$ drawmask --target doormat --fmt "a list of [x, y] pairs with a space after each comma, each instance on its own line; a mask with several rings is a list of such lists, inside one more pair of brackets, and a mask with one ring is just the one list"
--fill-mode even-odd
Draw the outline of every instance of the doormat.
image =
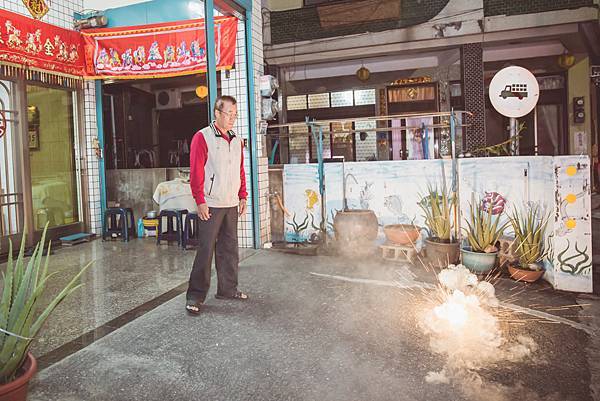
[[91, 241], [96, 235], [92, 233], [79, 233], [67, 236], [58, 238], [61, 242], [61, 245], [66, 246], [72, 246]]

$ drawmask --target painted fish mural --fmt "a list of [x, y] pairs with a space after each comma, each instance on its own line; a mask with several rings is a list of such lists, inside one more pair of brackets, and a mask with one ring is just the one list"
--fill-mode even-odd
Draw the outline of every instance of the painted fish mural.
[[315, 205], [317, 204], [319, 200], [319, 196], [318, 195], [314, 190], [308, 189], [305, 191], [307, 206], [305, 207], [309, 210], [313, 210]]
[[397, 219], [399, 223], [405, 222], [409, 222], [410, 218], [403, 212], [403, 203], [401, 199], [398, 195], [393, 195], [384, 197], [384, 207], [388, 209]]
[[484, 212], [489, 213], [491, 207], [492, 215], [499, 215], [504, 211], [506, 203], [506, 199], [501, 195], [497, 192], [487, 192], [486, 190], [484, 198], [483, 196], [481, 207]]

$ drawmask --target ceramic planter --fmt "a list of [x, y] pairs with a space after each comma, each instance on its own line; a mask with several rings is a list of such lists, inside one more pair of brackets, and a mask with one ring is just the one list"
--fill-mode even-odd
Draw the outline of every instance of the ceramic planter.
[[431, 239], [425, 239], [426, 248], [427, 262], [434, 267], [439, 269], [447, 267], [450, 264], [455, 264], [459, 261], [460, 253], [460, 247], [458, 242], [450, 243], [439, 242]]
[[378, 221], [376, 215], [372, 210], [351, 209], [338, 212], [334, 219], [334, 226], [335, 236], [338, 241], [349, 242], [369, 243], [374, 241], [377, 237], [378, 231]]
[[477, 274], [484, 274], [490, 272], [495, 266], [498, 252], [491, 253], [475, 252], [471, 251], [470, 248], [462, 248], [461, 251], [462, 260], [462, 264], [474, 273]]
[[539, 270], [535, 270], [523, 269], [513, 266], [509, 265], [508, 269], [511, 276], [514, 280], [518, 281], [522, 281], [532, 283], [540, 279], [544, 275], [545, 271], [544, 269]]
[[13, 381], [3, 385], [0, 385], [0, 401], [27, 401], [28, 385], [30, 380], [37, 370], [37, 363], [34, 357], [29, 352], [21, 370], [21, 374]]
[[403, 224], [396, 224], [394, 225], [386, 225], [383, 229], [386, 237], [389, 242], [400, 245], [413, 245], [416, 241], [420, 235], [420, 231], [419, 227], [413, 225]]

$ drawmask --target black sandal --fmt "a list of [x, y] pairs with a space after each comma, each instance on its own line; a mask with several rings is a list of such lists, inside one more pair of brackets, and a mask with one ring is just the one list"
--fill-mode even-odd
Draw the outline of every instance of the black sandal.
[[200, 314], [201, 308], [203, 302], [199, 301], [193, 302], [195, 301], [187, 301], [186, 306], [186, 310], [189, 314], [196, 315]]
[[240, 300], [244, 301], [249, 299], [248, 295], [240, 291], [238, 291], [231, 296], [225, 296], [218, 294], [215, 295], [215, 298], [218, 299], [223, 299]]

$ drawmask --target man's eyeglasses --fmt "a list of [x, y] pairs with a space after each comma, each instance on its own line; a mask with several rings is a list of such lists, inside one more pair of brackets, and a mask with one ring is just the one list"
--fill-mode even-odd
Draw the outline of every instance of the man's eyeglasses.
[[237, 112], [226, 112], [222, 110], [218, 110], [219, 112], [224, 114], [227, 115], [228, 118], [232, 119], [237, 118], [238, 114]]

